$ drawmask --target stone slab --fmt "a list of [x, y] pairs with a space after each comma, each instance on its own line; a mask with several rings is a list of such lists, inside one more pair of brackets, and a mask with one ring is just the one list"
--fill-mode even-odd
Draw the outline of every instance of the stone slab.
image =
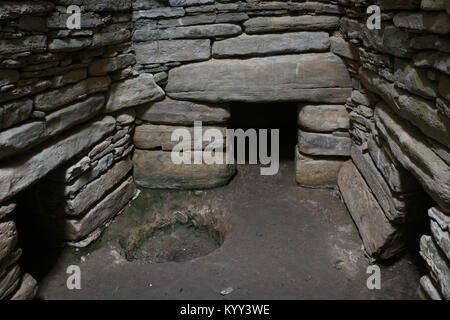
[[12, 266], [11, 266], [9, 270], [0, 278], [0, 300], [6, 299], [7, 298], [13, 294], [14, 292], [18, 287], [20, 283], [20, 275], [21, 273], [20, 268], [17, 264]]
[[433, 237], [435, 241], [438, 245], [449, 261], [450, 261], [450, 216], [445, 214], [437, 207], [433, 207], [428, 210], [428, 215], [431, 219], [430, 223], [430, 227]]
[[[153, 188], [186, 189], [200, 189], [211, 188], [225, 185], [233, 176], [235, 172], [235, 166], [224, 164], [174, 164], [171, 159], [171, 152], [140, 150], [136, 149], [133, 158], [134, 166], [134, 176], [137, 185], [142, 187]], [[190, 153], [191, 157], [194, 154]]]
[[379, 103], [375, 110], [375, 121], [378, 134], [383, 137], [389, 147], [390, 151], [399, 162], [416, 177], [427, 192], [439, 205], [446, 213], [450, 213], [450, 174], [447, 163], [431, 150], [430, 146], [420, 133], [406, 121], [400, 118], [384, 103]]
[[17, 290], [11, 298], [11, 300], [33, 300], [36, 295], [38, 289], [38, 285], [37, 282], [30, 274], [26, 273], [27, 274], [24, 274], [21, 280], [19, 288]]
[[168, 97], [160, 101], [147, 104], [140, 107], [136, 108], [136, 115], [138, 119], [157, 124], [176, 125], [181, 125], [192, 126], [195, 121], [202, 121], [202, 123], [206, 125], [226, 123], [230, 117], [230, 112], [229, 108], [222, 105], [206, 104], [196, 103], [188, 101], [174, 100]]
[[358, 170], [351, 161], [347, 161], [342, 167], [339, 173], [338, 180], [338, 185], [345, 203], [357, 227], [363, 242], [366, 252], [371, 258], [378, 259], [387, 259], [392, 257], [403, 249], [406, 244], [403, 240], [403, 236], [402, 232], [393, 226], [386, 217], [384, 213]]
[[[182, 100], [212, 102], [238, 101], [243, 102], [259, 102], [300, 101], [332, 103], [344, 103], [351, 93], [351, 81], [346, 67], [340, 58], [330, 53], [322, 53], [318, 54], [307, 54], [254, 58], [242, 60], [222, 59], [186, 65], [170, 70], [166, 92], [169, 97]], [[191, 81], [194, 74], [196, 81]]]
[[210, 41], [209, 39], [195, 40], [165, 40], [137, 43], [136, 42], [133, 46], [135, 50], [137, 63], [140, 64], [152, 64], [172, 62], [200, 61], [209, 59], [211, 54]]
[[165, 94], [163, 90], [155, 83], [153, 75], [144, 73], [135, 78], [129, 79], [116, 83], [111, 86], [110, 94], [105, 111], [108, 112], [113, 112], [124, 109], [163, 99]]
[[35, 121], [27, 123], [0, 132], [0, 159], [2, 159], [20, 152], [22, 152], [35, 145], [42, 141], [46, 135], [46, 124], [42, 121]]
[[136, 187], [132, 177], [130, 177], [121, 184], [118, 188], [113, 191], [84, 216], [78, 220], [65, 220], [65, 226], [64, 235], [66, 240], [75, 241], [81, 240], [114, 216], [132, 199], [136, 192]]
[[424, 299], [438, 300], [442, 300], [442, 298], [439, 292], [433, 282], [428, 275], [425, 275], [420, 278], [420, 289], [424, 291], [425, 295]]
[[315, 132], [332, 132], [338, 130], [348, 130], [350, 125], [350, 121], [348, 113], [344, 105], [308, 105], [300, 104], [298, 107], [298, 125], [305, 130]]
[[448, 262], [443, 254], [434, 242], [431, 236], [423, 235], [420, 240], [420, 254], [425, 261], [430, 272], [432, 278], [437, 285], [440, 292], [443, 298], [450, 301], [450, 271], [449, 267]]
[[65, 200], [64, 212], [71, 216], [77, 216], [88, 210], [90, 207], [104, 197], [106, 193], [119, 183], [132, 169], [132, 162], [130, 158], [117, 163], [109, 170], [98, 178], [88, 184], [72, 199]]
[[245, 32], [249, 34], [256, 33], [277, 32], [289, 30], [329, 30], [338, 28], [339, 17], [333, 16], [323, 16], [319, 15], [317, 16], [306, 15], [302, 16], [294, 16], [272, 17], [258, 17], [247, 20], [244, 24]]
[[99, 120], [84, 125], [71, 132], [60, 137], [55, 141], [48, 142], [43, 145], [37, 150], [33, 150], [10, 163], [5, 163], [0, 170], [0, 203], [15, 195], [43, 177], [51, 171], [93, 145], [98, 142], [108, 134], [114, 130], [116, 122], [114, 118], [107, 116]]
[[18, 241], [18, 235], [16, 225], [12, 219], [2, 219], [0, 222], [0, 264], [2, 264], [7, 256], [16, 248]]
[[163, 29], [158, 29], [145, 27], [136, 29], [133, 35], [133, 41], [149, 41], [162, 40], [185, 39], [216, 38], [214, 37], [226, 37], [239, 35], [242, 31], [241, 27], [239, 25], [231, 24], [213, 24], [209, 25], [202, 25], [178, 27]]
[[299, 129], [298, 132], [298, 140], [299, 150], [303, 153], [308, 155], [329, 156], [350, 156], [350, 150], [352, 142], [350, 137], [341, 136], [337, 135], [320, 133], [313, 133], [304, 131]]
[[297, 33], [271, 34], [261, 35], [242, 35], [238, 37], [228, 39], [214, 42], [212, 49], [213, 58], [219, 58], [239, 56], [262, 55], [276, 55], [290, 53], [298, 53], [314, 51], [324, 51], [328, 50], [330, 46], [329, 35], [325, 32], [299, 32]]
[[298, 184], [304, 187], [319, 188], [328, 187], [332, 187], [336, 185], [339, 171], [345, 160], [333, 158], [334, 157], [312, 157], [301, 154], [296, 146], [296, 180]]
[[421, 187], [417, 180], [410, 172], [403, 168], [401, 164], [395, 159], [389, 150], [389, 148], [385, 146], [378, 146], [372, 136], [368, 141], [368, 151], [375, 165], [385, 179], [389, 186], [394, 192], [405, 193], [417, 192], [421, 190]]
[[401, 223], [413, 221], [425, 215], [426, 209], [422, 204], [424, 200], [417, 194], [405, 195], [395, 193], [391, 190], [381, 174], [376, 167], [369, 154], [362, 151], [360, 147], [353, 145], [351, 151], [352, 160], [365, 180], [384, 212], [387, 218], [393, 223]]

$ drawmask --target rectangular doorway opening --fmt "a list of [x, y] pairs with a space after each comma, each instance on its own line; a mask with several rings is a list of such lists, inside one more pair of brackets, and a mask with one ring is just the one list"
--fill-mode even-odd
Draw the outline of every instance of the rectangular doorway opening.
[[[250, 129], [255, 129], [258, 135], [259, 135], [259, 129], [267, 129], [268, 135], [268, 153], [270, 156], [271, 146], [270, 131], [274, 129], [279, 129], [279, 153], [280, 161], [293, 161], [295, 157], [295, 147], [297, 143], [297, 103], [282, 103], [260, 104], [233, 103], [230, 105], [231, 111], [231, 119], [228, 128], [236, 130], [241, 128], [244, 132]], [[249, 142], [247, 138], [246, 145], [246, 163], [248, 163], [249, 157]], [[234, 154], [236, 160], [237, 157], [237, 151], [235, 147]], [[260, 137], [258, 136], [258, 142]], [[259, 153], [259, 145], [258, 150]]]

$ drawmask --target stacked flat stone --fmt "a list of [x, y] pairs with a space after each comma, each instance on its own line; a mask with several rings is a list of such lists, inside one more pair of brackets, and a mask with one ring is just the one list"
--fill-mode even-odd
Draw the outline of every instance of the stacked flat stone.
[[37, 197], [40, 201], [40, 220], [44, 229], [55, 230], [59, 225], [62, 232], [59, 236], [70, 245], [78, 247], [85, 247], [100, 236], [101, 232], [111, 219], [119, 213], [136, 194], [136, 188], [132, 176], [133, 165], [131, 159], [131, 153], [134, 147], [132, 143], [131, 135], [134, 128], [135, 115], [133, 109], [124, 112], [120, 112], [112, 116], [106, 116], [103, 120], [102, 127], [107, 129], [104, 136], [99, 142], [83, 153], [54, 171], [41, 181], [36, 189]]
[[[420, 280], [421, 292], [429, 299], [449, 299], [450, 267], [449, 252], [450, 181], [450, 115], [449, 111], [450, 95], [449, 77], [450, 73], [450, 2], [433, 0], [377, 1], [346, 0], [341, 2], [346, 15], [339, 23], [343, 37], [339, 36], [332, 40], [332, 51], [345, 59], [351, 73], [354, 90], [346, 105], [350, 112], [350, 131], [354, 143], [351, 153], [353, 161], [342, 168], [339, 177], [339, 186], [348, 208], [358, 227], [368, 255], [376, 259], [390, 258], [403, 248], [406, 234], [417, 230], [416, 225], [430, 221], [431, 235], [424, 235], [420, 242], [421, 254], [431, 272]], [[367, 17], [366, 8], [372, 4], [378, 4], [384, 14], [380, 30], [369, 30], [366, 26]], [[425, 191], [435, 203], [434, 207], [428, 210], [429, 203], [422, 198]]]
[[349, 116], [344, 105], [306, 105], [302, 104], [298, 106], [298, 144], [296, 148], [296, 179], [299, 184], [308, 187], [332, 187], [336, 185], [338, 173], [342, 165], [349, 157], [352, 142], [348, 133], [349, 125]]
[[420, 283], [421, 293], [427, 298], [435, 300], [450, 300], [450, 275], [449, 271], [450, 253], [450, 216], [446, 214], [436, 207], [429, 209], [428, 213], [430, 220], [431, 235], [422, 235], [420, 242], [420, 254], [425, 261], [430, 275], [425, 275], [421, 278]]
[[[167, 97], [161, 101], [137, 109], [137, 118], [142, 122], [136, 128], [134, 140], [137, 150], [134, 155], [136, 181], [140, 186], [153, 187], [187, 188], [216, 186], [228, 182], [235, 170], [229, 166], [175, 166], [171, 163], [169, 152], [175, 144], [170, 141], [171, 132], [178, 127], [184, 126], [192, 132], [193, 121], [200, 120], [206, 126], [219, 127], [223, 132], [230, 112], [222, 106], [229, 102], [267, 103], [301, 101], [305, 103], [303, 124], [315, 121], [314, 117], [326, 114], [323, 122], [313, 124], [314, 128], [306, 128], [300, 142], [303, 155], [298, 154], [298, 179], [301, 184], [313, 186], [327, 186], [336, 183], [337, 172], [344, 158], [350, 154], [350, 137], [344, 132], [348, 127], [348, 116], [343, 105], [351, 93], [351, 82], [345, 66], [340, 58], [330, 52], [330, 37], [337, 28], [341, 12], [338, 6], [332, 3], [287, 1], [283, 2], [266, 1], [170, 1], [164, 4], [153, 1], [135, 1], [133, 6], [135, 26], [132, 39], [137, 61], [136, 70], [162, 77], [169, 74], [164, 84]], [[333, 119], [334, 114], [340, 116], [338, 120]]]
[[[173, 165], [169, 158], [173, 143], [168, 134], [174, 127], [192, 130], [193, 120], [202, 120], [205, 125], [224, 130], [229, 114], [226, 102], [301, 102], [297, 153], [301, 184], [310, 185], [320, 178], [326, 186], [332, 179], [320, 170], [325, 165], [332, 173], [349, 153], [353, 160], [341, 166], [337, 184], [360, 233], [367, 253], [373, 259], [389, 259], [404, 248], [406, 237], [424, 217], [430, 224], [430, 234], [421, 238], [421, 254], [431, 272], [420, 280], [422, 293], [432, 299], [449, 299], [449, 279], [450, 153], [449, 149], [450, 57], [450, 2], [446, 0], [231, 1], [197, 0], [154, 1], [150, 0], [41, 0], [37, 1], [7, 1], [0, 4], [0, 298], [33, 298], [37, 288], [32, 276], [21, 273], [17, 261], [21, 255], [14, 220], [15, 197], [39, 182], [55, 202], [40, 196], [46, 216], [60, 218], [67, 228], [62, 238], [78, 246], [87, 245], [136, 193], [130, 173], [132, 144], [138, 148], [132, 157], [137, 184], [151, 187], [199, 188], [223, 184], [232, 176], [235, 168], [227, 166], [208, 167], [201, 165], [194, 169]], [[350, 118], [349, 132], [353, 142], [350, 150], [342, 147], [341, 141], [348, 141], [343, 124], [327, 113], [322, 123], [316, 119], [323, 110], [341, 115], [344, 103]], [[368, 5], [379, 4], [383, 14], [381, 30], [369, 30], [366, 26]], [[81, 29], [68, 30], [66, 7], [74, 4], [82, 7]], [[435, 203], [420, 200], [425, 191]]]
[[[48, 216], [57, 216], [65, 223], [64, 240], [80, 245], [87, 244], [101, 228], [135, 196], [135, 186], [132, 179], [130, 153], [133, 147], [131, 139], [134, 122], [134, 112], [131, 107], [161, 98], [164, 94], [152, 75], [139, 76], [132, 68], [136, 60], [129, 43], [133, 26], [131, 0], [110, 0], [106, 1], [80, 0], [74, 1], [59, 0], [55, 1], [9, 1], [0, 3], [0, 250], [0, 298], [33, 299], [37, 289], [36, 283], [30, 275], [22, 275], [17, 262], [22, 252], [17, 246], [17, 232], [14, 222], [13, 204], [17, 195], [28, 190], [31, 185], [42, 184], [38, 189], [48, 191], [40, 197], [42, 208]], [[66, 23], [70, 15], [66, 10], [69, 5], [78, 5], [81, 9], [81, 29], [68, 29]], [[48, 199], [58, 194], [59, 190], [68, 192], [60, 197], [57, 208], [48, 204]], [[48, 224], [51, 233], [60, 231], [60, 226]]]
[[[226, 126], [230, 116], [229, 109], [223, 105], [206, 104], [177, 100], [167, 97], [161, 101], [150, 103], [137, 108], [137, 116], [139, 122], [134, 133], [133, 139], [136, 149], [133, 159], [135, 167], [134, 174], [136, 182], [139, 186], [151, 188], [199, 189], [216, 187], [226, 184], [233, 176], [235, 172], [235, 165], [226, 163], [227, 158], [225, 146]], [[203, 150], [212, 142], [203, 133], [212, 129], [221, 133], [222, 141], [213, 141], [222, 145], [221, 157], [222, 163], [208, 164], [203, 161], [197, 164], [193, 163], [195, 153], [202, 153], [194, 146], [201, 145]], [[184, 152], [189, 153], [192, 164], [174, 164], [171, 157], [172, 150], [176, 145], [180, 146], [181, 140], [172, 140], [172, 135], [176, 129], [188, 131], [190, 139], [182, 141]], [[198, 142], [194, 131], [194, 125], [196, 121], [200, 122], [203, 129], [202, 136]]]

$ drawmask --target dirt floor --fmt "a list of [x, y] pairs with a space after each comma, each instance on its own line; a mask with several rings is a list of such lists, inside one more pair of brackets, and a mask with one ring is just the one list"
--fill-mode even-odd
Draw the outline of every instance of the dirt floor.
[[[407, 253], [388, 266], [381, 266], [381, 290], [369, 290], [366, 285], [368, 264], [363, 253], [362, 244], [354, 224], [336, 191], [300, 188], [294, 181], [295, 172], [293, 160], [281, 163], [279, 175], [273, 176], [260, 176], [258, 166], [240, 166], [236, 177], [225, 187], [201, 192], [144, 190], [136, 201], [112, 223], [102, 238], [87, 249], [65, 249], [41, 279], [38, 297], [42, 299], [415, 299], [419, 280], [420, 259], [415, 255]], [[157, 233], [148, 226], [155, 222], [155, 215], [164, 212], [188, 212], [200, 208], [214, 213], [215, 230], [208, 231], [217, 244], [206, 241], [205, 256], [195, 258], [195, 253], [178, 259], [170, 252], [154, 254], [148, 241], [148, 235], [157, 236], [154, 245], [163, 247], [173, 230]], [[82, 290], [68, 290], [66, 286], [66, 268], [73, 264], [80, 265]], [[176, 241], [175, 247], [186, 246], [192, 236], [182, 228], [177, 235], [187, 241]], [[159, 263], [161, 257], [172, 262]]]

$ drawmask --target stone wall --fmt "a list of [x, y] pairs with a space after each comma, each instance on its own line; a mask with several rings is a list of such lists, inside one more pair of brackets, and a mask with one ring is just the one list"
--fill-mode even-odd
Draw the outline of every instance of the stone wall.
[[[170, 141], [171, 133], [177, 127], [192, 131], [193, 121], [202, 121], [204, 125], [224, 132], [231, 113], [226, 104], [230, 102], [263, 103], [274, 103], [274, 112], [284, 112], [276, 107], [282, 102], [303, 102], [299, 108], [299, 144], [297, 152], [297, 179], [303, 186], [323, 186], [336, 184], [337, 173], [344, 160], [349, 158], [351, 141], [348, 132], [349, 118], [344, 105], [351, 92], [351, 80], [342, 59], [330, 52], [332, 37], [337, 30], [341, 12], [336, 3], [291, 1], [133, 1], [135, 27], [132, 38], [137, 62], [136, 69], [143, 74], [152, 73], [167, 93], [165, 99], [137, 108], [138, 125], [133, 139], [137, 149], [134, 155], [136, 183], [146, 187], [195, 188], [216, 186], [226, 183], [234, 173], [234, 167], [225, 165], [179, 166], [172, 165], [169, 152], [175, 144]], [[189, 141], [191, 149], [195, 143]]]
[[[338, 182], [342, 196], [359, 230], [367, 255], [373, 259], [388, 259], [400, 252], [426, 216], [431, 232], [420, 239], [421, 254], [430, 270], [421, 280], [422, 291], [429, 299], [450, 298], [449, 246], [450, 184], [449, 156], [450, 3], [446, 0], [332, 0], [328, 1], [132, 0], [34, 0], [0, 2], [0, 298], [28, 299], [33, 297], [37, 289], [36, 281], [29, 275], [22, 273], [17, 263], [22, 253], [14, 220], [15, 198], [37, 184], [40, 214], [50, 230], [59, 231], [63, 240], [74, 246], [85, 246], [98, 237], [102, 230], [136, 194], [135, 182], [142, 187], [163, 188], [206, 188], [226, 184], [236, 171], [234, 165], [174, 166], [169, 155], [175, 144], [170, 138], [175, 128], [192, 133], [194, 121], [202, 121], [203, 126], [224, 132], [231, 113], [229, 102], [274, 103], [293, 102], [298, 102], [298, 144], [296, 148], [296, 177], [299, 184], [310, 187], [330, 186]], [[380, 5], [382, 12], [381, 30], [369, 30], [366, 26], [368, 5]], [[77, 4], [82, 8], [81, 29], [68, 30], [66, 7]], [[194, 159], [193, 143], [206, 145], [210, 140], [187, 142]], [[432, 205], [424, 198], [425, 193], [432, 197]]]
[[[135, 60], [130, 41], [133, 26], [131, 1], [123, 0], [96, 1], [92, 0], [57, 0], [53, 1], [3, 1], [0, 5], [0, 232], [0, 298], [28, 299], [33, 297], [37, 288], [36, 281], [28, 274], [22, 275], [17, 262], [23, 251], [17, 247], [18, 235], [14, 221], [15, 197], [37, 183], [42, 194], [36, 206], [41, 207], [46, 216], [56, 216], [63, 223], [63, 240], [72, 242], [76, 245], [85, 245], [95, 236], [104, 224], [123, 208], [136, 192], [132, 176], [132, 164], [129, 155], [132, 149], [131, 133], [134, 126], [134, 105], [115, 98], [117, 91], [138, 74], [132, 70]], [[72, 4], [81, 6], [81, 29], [67, 29], [66, 22], [68, 18], [67, 7]], [[156, 86], [152, 77], [148, 77], [148, 82]], [[150, 94], [143, 92], [141, 99]]]
[[[427, 204], [420, 195], [422, 187], [436, 204], [428, 212], [432, 236], [424, 235], [420, 241], [421, 253], [431, 273], [421, 279], [421, 287], [427, 297], [435, 299], [450, 299], [449, 243], [450, 185], [449, 154], [450, 130], [449, 96], [450, 54], [450, 2], [445, 0], [363, 1], [344, 0], [339, 2], [346, 15], [340, 22], [341, 36], [331, 51], [345, 59], [351, 73], [354, 90], [346, 105], [350, 113], [350, 132], [353, 142], [351, 150], [352, 161], [343, 167], [339, 175], [339, 187], [349, 210], [359, 229], [367, 254], [374, 259], [388, 259], [405, 247], [406, 235], [413, 230], [416, 222], [423, 223], [420, 219], [427, 216]], [[367, 17], [366, 8], [373, 4], [379, 5], [382, 13], [381, 30], [369, 30], [366, 26]]]

